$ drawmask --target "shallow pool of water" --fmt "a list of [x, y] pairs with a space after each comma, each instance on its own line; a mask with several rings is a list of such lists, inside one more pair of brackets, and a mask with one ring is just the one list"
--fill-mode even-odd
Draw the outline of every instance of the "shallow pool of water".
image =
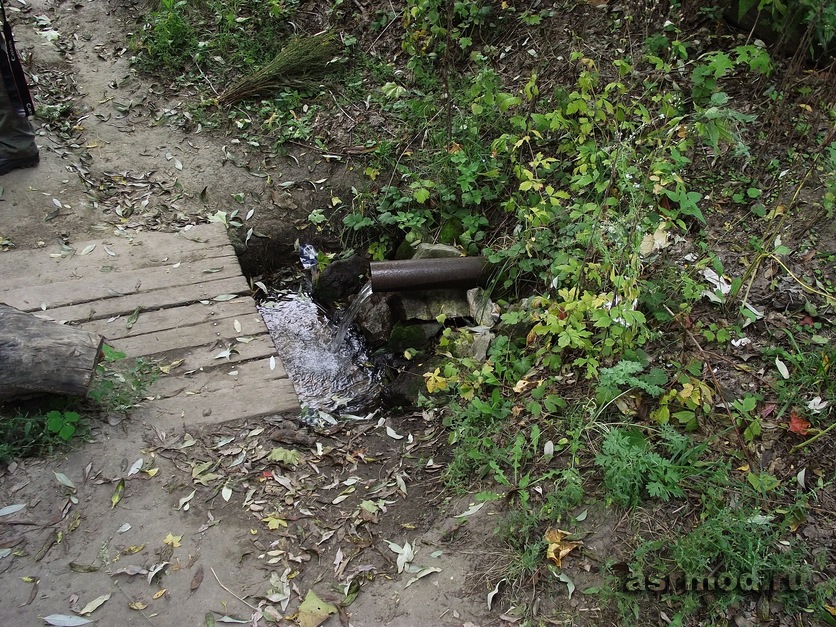
[[337, 350], [331, 350], [337, 327], [308, 295], [303, 293], [277, 292], [258, 306], [277, 349], [278, 354], [288, 373], [307, 416], [323, 412], [326, 416], [365, 417], [376, 403], [382, 388], [382, 378], [378, 370], [371, 365], [364, 342], [356, 332], [349, 330]]

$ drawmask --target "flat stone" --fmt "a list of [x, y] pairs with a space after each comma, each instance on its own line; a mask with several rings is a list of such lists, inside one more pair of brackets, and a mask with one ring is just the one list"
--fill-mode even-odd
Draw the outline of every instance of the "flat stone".
[[475, 287], [467, 291], [467, 298], [470, 311], [470, 315], [479, 326], [491, 328], [497, 324], [500, 319], [500, 311], [499, 306], [492, 302], [485, 290], [479, 287]]
[[412, 258], [415, 259], [441, 258], [462, 257], [462, 252], [456, 247], [444, 244], [436, 244], [420, 243], [416, 248]]
[[470, 311], [465, 292], [458, 289], [449, 289], [447, 290], [434, 290], [414, 292], [399, 292], [394, 295], [391, 304], [397, 318], [403, 320], [424, 320], [429, 321], [436, 320], [439, 315], [444, 314], [448, 318], [461, 318], [470, 316]]

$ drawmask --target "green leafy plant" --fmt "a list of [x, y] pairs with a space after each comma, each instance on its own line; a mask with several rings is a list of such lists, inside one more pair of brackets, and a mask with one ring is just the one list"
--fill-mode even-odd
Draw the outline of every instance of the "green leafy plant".
[[126, 411], [137, 404], [146, 394], [148, 388], [156, 378], [158, 371], [154, 365], [142, 359], [130, 360], [125, 353], [118, 351], [107, 345], [103, 345], [104, 359], [97, 367], [96, 377], [89, 393], [88, 398], [105, 411]]
[[54, 410], [46, 413], [46, 428], [48, 432], [54, 434], [64, 442], [68, 442], [76, 432], [80, 418], [79, 413], [72, 411], [62, 411]]

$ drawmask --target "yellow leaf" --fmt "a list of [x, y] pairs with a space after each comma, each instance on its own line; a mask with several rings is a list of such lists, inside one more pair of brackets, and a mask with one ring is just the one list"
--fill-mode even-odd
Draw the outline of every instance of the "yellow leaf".
[[143, 471], [151, 477], [153, 477], [159, 472], [159, 468], [152, 468], [148, 470]]
[[38, 583], [39, 580], [37, 578], [29, 576], [20, 577], [20, 579], [25, 583]]
[[140, 552], [145, 548], [145, 544], [137, 545], [131, 546], [122, 551], [122, 555], [132, 555]]
[[164, 538], [164, 543], [173, 547], [173, 548], [177, 548], [181, 546], [182, 535], [175, 536], [170, 533]]
[[836, 607], [835, 607], [825, 604], [825, 608], [832, 616], [836, 616]]
[[547, 552], [547, 558], [554, 563], [557, 567], [561, 566], [562, 559], [568, 555], [572, 551], [583, 544], [582, 542], [575, 542], [565, 541], [564, 538], [571, 534], [562, 530], [549, 528], [545, 534], [545, 538], [548, 543]]
[[157, 600], [161, 597], [167, 593], [167, 589], [161, 589], [152, 596], [152, 600]]
[[738, 471], [744, 472], [748, 472], [750, 467], [748, 466], [750, 465], [746, 464], [742, 466], [737, 468]]
[[433, 373], [426, 373], [423, 375], [426, 380], [426, 386], [429, 393], [432, 393], [437, 390], [440, 391], [444, 391], [448, 389], [448, 380], [440, 374], [440, 369], [437, 367]]
[[172, 370], [180, 366], [185, 361], [182, 359], [178, 359], [166, 365], [159, 366], [159, 370], [165, 374], [169, 374]]
[[137, 601], [129, 604], [128, 606], [130, 609], [140, 611], [146, 609], [148, 606], [144, 602], [140, 601]]
[[111, 509], [115, 508], [115, 506], [122, 500], [125, 484], [122, 478], [118, 483], [116, 489], [111, 498]]
[[280, 526], [285, 528], [288, 526], [286, 521], [280, 517], [278, 513], [273, 513], [268, 516], [260, 520], [267, 523], [269, 529], [274, 530], [278, 529]]
[[329, 615], [338, 613], [338, 608], [332, 604], [326, 602], [319, 598], [313, 590], [309, 590], [304, 600], [298, 609], [298, 622], [301, 627], [317, 627], [327, 619]]

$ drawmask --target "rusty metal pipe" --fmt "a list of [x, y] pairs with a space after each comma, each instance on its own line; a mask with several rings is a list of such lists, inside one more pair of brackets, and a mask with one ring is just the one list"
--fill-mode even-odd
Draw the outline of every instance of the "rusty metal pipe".
[[453, 257], [449, 258], [435, 258], [370, 262], [370, 279], [373, 292], [383, 292], [457, 288], [468, 288], [485, 285], [489, 277], [487, 260], [483, 257]]

